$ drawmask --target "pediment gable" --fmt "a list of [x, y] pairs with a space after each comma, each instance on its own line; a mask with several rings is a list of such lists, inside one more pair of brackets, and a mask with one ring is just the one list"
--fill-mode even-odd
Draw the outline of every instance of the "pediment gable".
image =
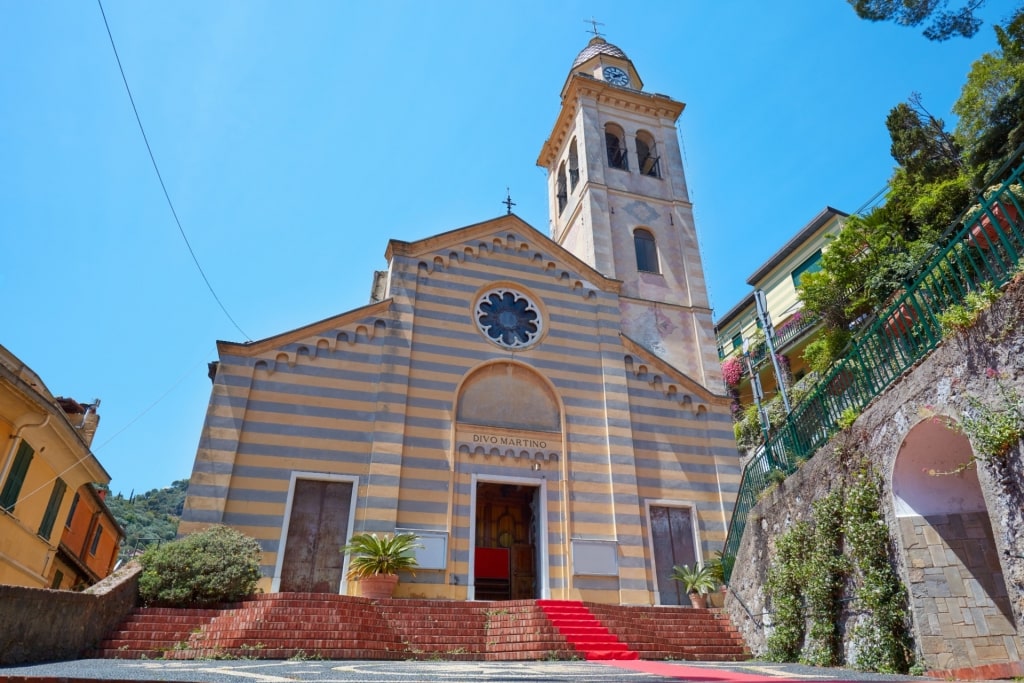
[[262, 357], [275, 350], [286, 357], [277, 359], [294, 363], [297, 357], [304, 354], [315, 355], [317, 350], [325, 347], [332, 351], [340, 344], [354, 344], [358, 341], [373, 339], [381, 330], [386, 329], [392, 301], [384, 300], [269, 337], [248, 343], [233, 342], [217, 340], [218, 353], [244, 357]]
[[525, 252], [538, 267], [573, 286], [596, 289], [616, 294], [621, 292], [622, 281], [606, 277], [514, 214], [508, 215], [443, 233], [413, 242], [390, 240], [386, 254], [389, 263], [399, 256], [418, 263], [419, 269], [431, 272], [445, 269], [454, 261], [462, 262], [466, 260], [500, 252]]

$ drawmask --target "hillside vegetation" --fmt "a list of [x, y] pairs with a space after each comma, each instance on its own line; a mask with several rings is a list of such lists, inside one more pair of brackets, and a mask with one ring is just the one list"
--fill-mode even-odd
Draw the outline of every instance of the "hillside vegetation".
[[126, 533], [126, 539], [122, 549], [122, 557], [129, 557], [153, 544], [166, 542], [175, 538], [183, 507], [188, 484], [187, 478], [173, 482], [170, 486], [160, 489], [154, 489], [142, 494], [126, 497], [120, 493], [106, 497], [106, 502], [111, 511]]

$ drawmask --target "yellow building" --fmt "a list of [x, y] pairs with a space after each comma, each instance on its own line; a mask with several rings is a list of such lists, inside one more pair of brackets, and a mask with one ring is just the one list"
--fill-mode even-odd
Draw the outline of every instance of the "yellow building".
[[[63, 580], [71, 573], [66, 564], [69, 560], [60, 555], [62, 535], [79, 492], [88, 496], [93, 482], [107, 484], [111, 478], [89, 450], [98, 423], [97, 402], [87, 405], [53, 396], [35, 373], [5, 348], [0, 347], [0, 473], [0, 584], [36, 587], [71, 586]], [[107, 565], [94, 578], [105, 577], [111, 568]], [[113, 532], [120, 534], [115, 522]]]
[[804, 274], [820, 270], [821, 256], [830, 239], [840, 231], [847, 214], [831, 207], [826, 207], [754, 272], [746, 281], [753, 289], [716, 321], [715, 330], [719, 358], [723, 361], [734, 359], [741, 364], [742, 379], [733, 389], [741, 406], [750, 405], [753, 400], [748, 365], [743, 358], [744, 342], [746, 342], [752, 366], [760, 378], [765, 398], [770, 400], [777, 392], [777, 381], [767, 349], [765, 335], [757, 316], [754, 293], [759, 290], [764, 292], [767, 309], [774, 332], [774, 349], [784, 367], [797, 381], [809, 370], [801, 354], [820, 328], [817, 320], [803, 311], [797, 289]]
[[416, 575], [403, 577], [398, 595], [456, 599], [579, 598], [615, 604], [687, 604], [679, 583], [668, 579], [673, 565], [703, 561], [722, 545], [740, 474], [726, 398], [722, 393], [710, 312], [676, 130], [683, 103], [645, 91], [633, 64], [620, 49], [597, 37], [577, 56], [562, 91], [562, 109], [537, 163], [548, 170], [552, 235], [546, 236], [512, 214], [413, 242], [389, 241], [370, 305], [253, 343], [220, 342], [212, 393], [179, 530], [184, 534], [215, 523], [229, 524], [258, 539], [263, 549], [264, 590], [355, 593], [346, 580], [340, 548], [354, 532], [415, 531], [421, 539]]

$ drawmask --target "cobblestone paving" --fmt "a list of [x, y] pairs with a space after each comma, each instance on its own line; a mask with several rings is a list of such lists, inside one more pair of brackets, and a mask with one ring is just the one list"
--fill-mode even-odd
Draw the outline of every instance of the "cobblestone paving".
[[735, 680], [800, 681], [923, 681], [928, 679], [862, 673], [838, 669], [826, 669], [761, 662], [710, 664], [687, 662], [645, 662], [659, 671], [650, 673], [600, 663], [579, 661], [537, 662], [291, 661], [243, 660], [219, 661], [104, 660], [75, 661], [14, 667], [0, 667], [0, 679], [27, 677], [70, 680], [99, 680], [178, 681], [194, 683], [347, 683], [439, 681], [447, 682], [541, 682], [584, 681], [598, 683], [649, 683], [671, 681], [723, 681]]

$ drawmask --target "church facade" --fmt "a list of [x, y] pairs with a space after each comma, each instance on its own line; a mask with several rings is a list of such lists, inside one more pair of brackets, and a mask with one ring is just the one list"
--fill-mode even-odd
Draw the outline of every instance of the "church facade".
[[635, 67], [621, 50], [596, 36], [576, 58], [562, 91], [562, 108], [537, 162], [549, 172], [551, 235], [544, 235], [513, 214], [412, 242], [390, 241], [370, 305], [250, 344], [219, 342], [212, 394], [185, 503], [181, 534], [222, 522], [257, 538], [264, 551], [264, 591], [359, 592], [344, 576], [346, 559], [338, 550], [353, 533], [413, 531], [421, 538], [416, 575], [403, 576], [397, 596], [452, 599], [566, 598], [625, 604], [688, 604], [680, 585], [669, 578], [673, 565], [706, 561], [722, 546], [740, 474], [727, 398], [723, 392], [704, 279], [675, 126], [684, 104], [645, 91]]

